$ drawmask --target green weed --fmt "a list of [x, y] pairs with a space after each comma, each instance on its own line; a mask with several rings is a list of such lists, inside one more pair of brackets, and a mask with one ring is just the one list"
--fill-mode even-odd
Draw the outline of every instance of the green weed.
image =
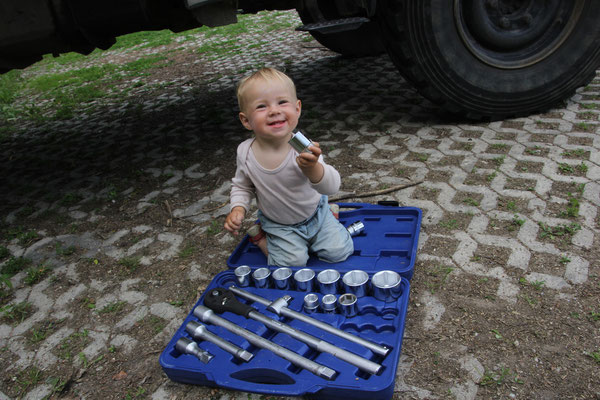
[[141, 257], [136, 257], [132, 256], [130, 257], [125, 257], [119, 260], [119, 264], [127, 268], [131, 273], [135, 272], [140, 265], [140, 263]]
[[127, 303], [124, 301], [119, 301], [111, 303], [110, 303], [105, 306], [100, 310], [98, 310], [99, 315], [100, 314], [113, 313], [117, 313], [119, 312], [124, 308]]
[[556, 237], [561, 237], [567, 235], [574, 235], [577, 231], [581, 230], [581, 226], [577, 223], [572, 223], [568, 225], [564, 225], [564, 224], [553, 227], [549, 226], [542, 222], [538, 222], [541, 229], [540, 238], [548, 238], [553, 239]]
[[455, 219], [448, 219], [450, 220], [441, 221], [440, 220], [439, 225], [444, 228], [449, 230], [456, 229], [458, 225], [458, 221]]
[[25, 301], [17, 304], [11, 304], [4, 306], [0, 308], [0, 312], [2, 313], [2, 319], [12, 323], [21, 323], [31, 315], [33, 311], [33, 305]]
[[36, 268], [32, 268], [28, 269], [27, 273], [24, 279], [24, 281], [27, 285], [31, 286], [39, 282], [49, 273], [50, 269], [45, 265], [41, 265]]
[[26, 268], [31, 264], [31, 260], [27, 258], [21, 257], [17, 257], [11, 256], [7, 262], [2, 266], [0, 270], [0, 274], [5, 275], [9, 277], [12, 277]]
[[479, 383], [480, 386], [490, 386], [495, 385], [499, 386], [505, 384], [509, 384], [513, 383], [523, 384], [523, 381], [514, 373], [510, 369], [506, 367], [502, 367], [500, 372], [488, 371], [485, 372]]

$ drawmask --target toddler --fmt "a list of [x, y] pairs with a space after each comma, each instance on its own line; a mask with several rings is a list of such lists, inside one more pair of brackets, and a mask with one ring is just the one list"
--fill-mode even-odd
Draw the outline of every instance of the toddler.
[[324, 162], [319, 143], [313, 142], [309, 148], [310, 152], [299, 153], [288, 143], [297, 125], [301, 112], [301, 101], [297, 98], [295, 86], [289, 77], [276, 69], [264, 68], [241, 80], [238, 86], [237, 94], [240, 110], [239, 117], [243, 126], [254, 133], [254, 137], [244, 141], [237, 148], [237, 165], [230, 196], [231, 209], [223, 227], [237, 235], [253, 198], [257, 200], [260, 227], [255, 228], [258, 232], [249, 233], [252, 241], [258, 245], [268, 258], [268, 264], [276, 266], [305, 266], [311, 252], [326, 262], [341, 262], [354, 252], [352, 237], [333, 215], [329, 208], [327, 196], [337, 193], [341, 182], [338, 171]]

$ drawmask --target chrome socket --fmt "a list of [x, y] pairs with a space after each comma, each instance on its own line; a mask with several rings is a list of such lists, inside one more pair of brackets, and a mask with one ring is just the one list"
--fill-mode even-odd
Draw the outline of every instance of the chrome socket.
[[334, 313], [336, 312], [337, 304], [337, 296], [334, 294], [327, 294], [325, 295], [324, 295], [321, 301], [321, 307], [323, 312], [326, 313]]
[[264, 267], [256, 269], [252, 274], [252, 277], [254, 282], [254, 286], [257, 288], [268, 288], [270, 285], [270, 277], [271, 273], [269, 269], [265, 267]]
[[236, 279], [237, 286], [242, 287], [246, 287], [250, 285], [251, 268], [246, 265], [242, 265], [235, 268], [234, 272]]
[[401, 276], [394, 271], [388, 270], [380, 271], [373, 275], [371, 280], [373, 292], [373, 295], [376, 299], [388, 302], [394, 301], [401, 296], [402, 292], [401, 285]]
[[338, 292], [338, 283], [340, 279], [340, 275], [339, 271], [332, 269], [327, 269], [320, 272], [317, 276], [317, 283], [319, 288], [319, 292], [323, 294], [334, 294]]
[[299, 153], [305, 152], [312, 153], [308, 148], [312, 143], [312, 141], [304, 136], [300, 131], [297, 131], [292, 137], [289, 141], [289, 144]]
[[307, 313], [313, 313], [317, 311], [319, 306], [319, 300], [318, 296], [314, 293], [308, 293], [304, 298], [304, 311]]
[[356, 221], [350, 225], [346, 228], [352, 237], [360, 235], [363, 231], [364, 231], [365, 227], [362, 221]]
[[369, 278], [368, 274], [364, 271], [360, 270], [352, 270], [345, 273], [342, 279], [342, 283], [345, 293], [350, 293], [356, 296], [357, 298], [366, 296], [369, 291]]
[[272, 274], [272, 278], [274, 286], [274, 288], [282, 290], [286, 290], [291, 289], [291, 284], [292, 270], [287, 267], [281, 267], [274, 270]]
[[357, 296], [351, 293], [345, 293], [340, 296], [338, 300], [338, 307], [343, 315], [349, 318], [357, 315], [358, 313]]
[[313, 283], [315, 275], [314, 270], [308, 268], [304, 268], [295, 272], [294, 277], [295, 285], [297, 290], [300, 291], [309, 292], [313, 291]]

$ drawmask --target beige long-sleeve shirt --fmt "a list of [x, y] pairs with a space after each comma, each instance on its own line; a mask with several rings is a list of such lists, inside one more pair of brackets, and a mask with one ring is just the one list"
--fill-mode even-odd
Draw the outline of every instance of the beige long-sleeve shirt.
[[257, 161], [250, 147], [254, 139], [247, 139], [237, 147], [237, 166], [236, 173], [232, 181], [232, 187], [230, 197], [231, 208], [241, 206], [248, 211], [253, 198], [256, 197], [258, 208], [270, 219], [281, 224], [291, 225], [301, 222], [314, 214], [322, 194], [329, 195], [335, 194], [339, 189], [341, 181], [338, 171], [333, 167], [325, 163], [321, 154], [318, 161], [324, 166], [324, 176], [318, 183], [314, 184], [304, 175], [295, 160], [298, 154], [292, 147], [283, 162], [276, 168], [272, 170], [265, 169]]

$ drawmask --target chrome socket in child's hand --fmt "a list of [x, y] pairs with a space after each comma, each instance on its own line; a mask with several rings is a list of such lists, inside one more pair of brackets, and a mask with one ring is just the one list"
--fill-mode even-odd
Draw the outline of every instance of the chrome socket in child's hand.
[[388, 270], [380, 271], [374, 274], [371, 280], [373, 291], [373, 295], [376, 299], [389, 302], [394, 301], [401, 296], [402, 292], [401, 285], [401, 276], [394, 271]]
[[351, 293], [345, 293], [339, 297], [338, 301], [338, 305], [341, 313], [347, 317], [355, 317], [358, 313], [357, 296]]
[[309, 292], [313, 290], [313, 283], [315, 275], [314, 270], [308, 268], [304, 268], [295, 272], [294, 277], [295, 285], [297, 290], [300, 291]]
[[368, 294], [369, 286], [369, 278], [368, 274], [364, 271], [360, 270], [352, 270], [347, 272], [343, 275], [342, 282], [343, 287], [345, 293], [349, 293], [353, 294], [357, 297], [363, 297]]
[[269, 286], [269, 280], [271, 273], [269, 269], [265, 267], [263, 267], [255, 270], [252, 274], [254, 285], [257, 288], [268, 288]]
[[234, 272], [236, 279], [237, 285], [240, 287], [246, 287], [250, 285], [250, 278], [251, 272], [252, 272], [250, 267], [246, 265], [242, 265], [235, 268]]
[[320, 293], [325, 294], [333, 294], [337, 293], [338, 283], [340, 279], [340, 275], [339, 271], [332, 269], [327, 269], [320, 272], [317, 276], [317, 281], [319, 288]]
[[282, 290], [286, 290], [291, 289], [291, 284], [292, 270], [287, 267], [282, 267], [273, 271], [272, 275], [273, 285], [274, 283], [274, 288]]
[[297, 131], [292, 137], [289, 141], [289, 144], [299, 153], [305, 152], [312, 153], [308, 148], [312, 143], [312, 141], [304, 136], [300, 131]]

